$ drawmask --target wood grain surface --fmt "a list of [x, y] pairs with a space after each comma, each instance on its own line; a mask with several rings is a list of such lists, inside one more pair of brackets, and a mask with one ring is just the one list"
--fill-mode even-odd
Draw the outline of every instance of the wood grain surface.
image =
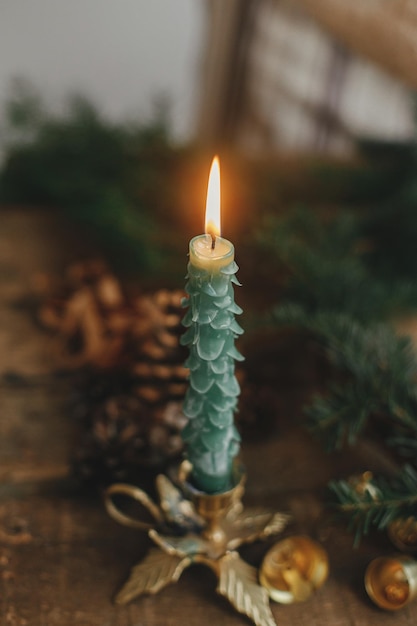
[[[69, 476], [68, 461], [74, 439], [74, 425], [66, 417], [65, 406], [71, 390], [66, 379], [57, 375], [57, 361], [53, 339], [37, 326], [25, 305], [35, 273], [60, 269], [78, 254], [70, 230], [52, 215], [35, 211], [5, 210], [1, 213], [0, 246], [0, 624], [6, 626], [165, 626], [245, 625], [251, 622], [235, 612], [216, 592], [214, 575], [206, 568], [196, 566], [186, 571], [177, 585], [168, 587], [156, 596], [144, 597], [125, 607], [114, 606], [112, 599], [133, 566], [145, 553], [150, 544], [142, 533], [120, 527], [107, 516], [100, 497], [82, 494]], [[287, 381], [277, 392], [282, 396], [282, 415], [277, 416], [281, 424], [275, 435], [244, 443], [243, 454], [249, 475], [246, 499], [247, 504], [265, 505], [292, 512], [295, 520], [285, 535], [302, 533], [320, 541], [329, 553], [330, 576], [325, 586], [306, 602], [287, 606], [272, 605], [273, 614], [279, 625], [302, 624], [312, 626], [413, 625], [416, 606], [412, 604], [394, 615], [381, 611], [370, 602], [364, 591], [363, 578], [366, 565], [373, 557], [394, 552], [384, 535], [371, 536], [356, 550], [352, 550], [352, 538], [341, 525], [332, 520], [324, 507], [326, 482], [329, 478], [366, 469], [380, 469], [386, 466], [386, 459], [369, 441], [352, 453], [328, 456], [303, 430], [298, 417], [304, 393], [300, 381], [288, 386]], [[256, 567], [273, 540], [244, 548], [240, 554]]]

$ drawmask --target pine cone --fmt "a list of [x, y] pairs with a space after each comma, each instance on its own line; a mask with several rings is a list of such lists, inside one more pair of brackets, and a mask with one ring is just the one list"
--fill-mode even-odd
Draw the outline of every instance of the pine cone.
[[74, 474], [84, 482], [105, 485], [113, 481], [128, 480], [139, 475], [146, 467], [158, 471], [181, 454], [182, 442], [180, 435], [185, 419], [182, 413], [180, 402], [172, 402], [151, 406], [136, 394], [137, 380], [119, 371], [105, 375], [95, 373], [95, 383], [91, 375], [83, 383], [84, 393], [80, 388], [72, 407], [73, 412], [81, 421], [81, 434], [72, 459]]
[[[61, 286], [48, 289], [43, 282], [43, 303], [39, 310], [39, 318], [45, 327], [55, 331], [61, 339], [65, 365], [75, 368], [91, 366], [103, 369], [138, 366], [137, 375], [153, 379], [167, 379], [171, 376], [177, 381], [185, 381], [186, 369], [179, 367], [184, 359], [184, 352], [179, 345], [179, 336], [182, 330], [181, 323], [183, 312], [181, 306], [182, 291], [162, 290], [131, 299], [126, 296], [120, 283], [102, 261], [88, 261], [71, 266]], [[168, 372], [166, 368], [170, 365], [177, 365], [176, 371]], [[165, 365], [165, 368], [152, 368], [151, 364]]]
[[61, 351], [66, 367], [81, 367], [89, 364], [102, 368], [113, 367], [120, 364], [126, 356], [126, 347], [130, 330], [134, 317], [134, 313], [125, 296], [119, 282], [103, 262], [94, 260], [73, 265], [68, 269], [66, 278], [58, 289], [56, 285], [52, 291], [44, 290], [44, 302], [39, 311], [39, 318], [44, 327], [56, 331], [62, 343]]
[[138, 300], [137, 307], [139, 314], [136, 321], [133, 334], [135, 343], [133, 347], [135, 358], [130, 371], [137, 381], [135, 392], [154, 411], [158, 414], [159, 409], [171, 401], [182, 402], [186, 389], [187, 370], [183, 365], [187, 352], [180, 346], [179, 336], [182, 331], [181, 321], [182, 313], [181, 302], [182, 292], [161, 290], [152, 295], [144, 296]]
[[56, 331], [62, 340], [65, 354], [65, 364], [74, 368], [75, 386], [70, 413], [79, 420], [81, 433], [73, 457], [74, 472], [81, 479], [105, 484], [112, 480], [125, 479], [139, 468], [160, 467], [182, 451], [182, 441], [179, 433], [185, 423], [181, 408], [186, 388], [187, 371], [183, 365], [186, 355], [179, 343], [183, 310], [180, 303], [184, 292], [162, 290], [128, 300], [118, 280], [102, 262], [92, 261], [71, 266], [60, 289], [55, 288], [53, 296], [49, 291], [46, 303], [40, 310], [40, 318], [47, 327]]

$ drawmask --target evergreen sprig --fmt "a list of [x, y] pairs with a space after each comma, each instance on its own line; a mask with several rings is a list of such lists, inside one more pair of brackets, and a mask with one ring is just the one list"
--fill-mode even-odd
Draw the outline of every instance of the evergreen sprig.
[[[260, 234], [260, 244], [269, 249], [286, 276], [282, 301], [301, 305], [308, 313], [323, 312], [338, 312], [364, 323], [380, 322], [398, 311], [417, 308], [417, 293], [414, 282], [408, 274], [387, 275], [376, 271], [374, 259], [370, 252], [376, 245], [369, 234], [370, 223], [368, 214], [345, 209], [330, 218], [324, 218], [308, 209], [298, 207], [280, 219], [270, 218], [265, 222]], [[401, 243], [395, 240], [395, 245], [400, 247]]]
[[386, 323], [368, 327], [343, 314], [322, 312], [311, 315], [300, 306], [294, 304], [277, 308], [272, 315], [276, 323], [293, 325], [311, 332], [318, 341], [343, 382], [334, 381], [329, 385], [325, 395], [316, 395], [306, 411], [310, 428], [322, 439], [329, 450], [340, 449], [344, 444], [353, 445], [372, 418], [378, 421], [379, 430], [385, 432], [381, 426], [390, 423], [386, 440], [389, 445], [403, 447], [408, 438], [417, 438], [417, 391], [416, 387], [417, 361], [411, 342], [407, 337], [398, 337]]
[[157, 251], [154, 220], [155, 211], [167, 200], [162, 182], [166, 182], [166, 164], [172, 154], [168, 131], [164, 120], [156, 119], [146, 124], [111, 121], [105, 118], [94, 104], [81, 95], [68, 98], [65, 113], [51, 114], [32, 86], [24, 81], [17, 84], [6, 106], [1, 129], [2, 146], [5, 155], [0, 174], [0, 203], [12, 204], [36, 205], [62, 211], [94, 233], [95, 238], [115, 263], [136, 269], [152, 269], [162, 258]]
[[416, 516], [417, 508], [417, 473], [413, 467], [407, 465], [394, 477], [390, 478], [378, 477], [370, 479], [368, 486], [364, 489], [358, 489], [354, 481], [333, 481], [328, 485], [338, 499], [339, 504], [338, 508], [340, 512], [348, 518], [348, 526], [355, 534], [355, 543], [358, 543], [362, 535], [368, 534], [372, 526], [380, 530], [387, 528], [394, 520], [411, 516]]
[[326, 448], [332, 450], [354, 444], [365, 430], [373, 428], [401, 459], [409, 459], [409, 464], [393, 480], [380, 477], [373, 480], [374, 491], [357, 492], [350, 481], [333, 481], [330, 486], [356, 535], [356, 541], [372, 527], [384, 528], [396, 518], [409, 515], [417, 516], [417, 358], [410, 339], [396, 334], [390, 323], [391, 318], [406, 311], [416, 310], [417, 234], [417, 150], [415, 145], [407, 153], [407, 161], [397, 187], [376, 206], [355, 210], [344, 210], [332, 215], [297, 209], [282, 217], [271, 221], [263, 232], [262, 242], [273, 251], [286, 276], [279, 304], [273, 310], [269, 320], [277, 326], [289, 325], [311, 334], [321, 346], [333, 368], [325, 392], [314, 396], [305, 411], [310, 429], [323, 441]]

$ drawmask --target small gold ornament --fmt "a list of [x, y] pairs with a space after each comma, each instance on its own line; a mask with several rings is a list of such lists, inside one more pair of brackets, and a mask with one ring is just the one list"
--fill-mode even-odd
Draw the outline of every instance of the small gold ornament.
[[377, 486], [373, 482], [373, 473], [369, 470], [357, 475], [351, 476], [348, 480], [349, 485], [354, 488], [355, 492], [364, 500], [369, 500], [369, 498], [373, 501], [378, 501], [380, 497], [380, 492]]
[[417, 562], [410, 557], [403, 555], [392, 557], [380, 557], [373, 560], [368, 567], [365, 574], [365, 587], [368, 594], [375, 604], [381, 608], [392, 611], [400, 609], [417, 597]]
[[[268, 593], [257, 581], [256, 569], [243, 561], [235, 550], [243, 544], [266, 538], [282, 531], [290, 519], [289, 515], [261, 509], [243, 509], [241, 501], [244, 489], [244, 473], [237, 472], [234, 488], [227, 492], [209, 495], [194, 489], [187, 481], [190, 464], [184, 463], [178, 477], [181, 489], [177, 489], [166, 476], [158, 476], [156, 483], [161, 505], [154, 503], [146, 493], [134, 486], [123, 484], [113, 484], [105, 493], [105, 503], [108, 513], [118, 522], [131, 527], [147, 531], [149, 536], [158, 547], [152, 548], [144, 559], [133, 568], [129, 578], [116, 597], [116, 603], [124, 604], [145, 593], [157, 593], [167, 585], [177, 581], [185, 569], [196, 562], [209, 566], [218, 577], [217, 592], [228, 599], [236, 610], [248, 616], [258, 626], [276, 626], [270, 609]], [[155, 520], [154, 524], [132, 518], [116, 506], [113, 500], [114, 495], [125, 495], [140, 503]]]
[[284, 604], [304, 601], [316, 590], [321, 587], [327, 578], [329, 569], [327, 553], [320, 545], [309, 538], [304, 536], [293, 536], [276, 543], [268, 552], [263, 561], [260, 572], [260, 582], [267, 590], [272, 600]]
[[400, 518], [391, 523], [388, 528], [388, 535], [393, 544], [402, 552], [415, 553], [417, 552], [417, 519], [411, 516], [407, 518]]

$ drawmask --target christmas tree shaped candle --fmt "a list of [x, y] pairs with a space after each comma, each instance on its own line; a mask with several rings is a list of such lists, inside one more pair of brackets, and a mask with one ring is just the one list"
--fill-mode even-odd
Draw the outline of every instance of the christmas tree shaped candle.
[[239, 285], [236, 275], [238, 267], [234, 260], [234, 246], [228, 241], [220, 237], [220, 179], [219, 164], [216, 156], [211, 169], [207, 197], [206, 220], [206, 234], [191, 239], [186, 290], [188, 296], [183, 303], [188, 309], [182, 322], [187, 329], [181, 339], [182, 344], [189, 347], [189, 356], [185, 364], [190, 369], [189, 384], [184, 403], [184, 412], [189, 421], [181, 433], [186, 446], [186, 455], [192, 466], [192, 483], [199, 489], [207, 493], [224, 492], [232, 487], [232, 463], [239, 450], [240, 438], [234, 423], [234, 414], [240, 389], [235, 376], [235, 361], [244, 359], [234, 345], [235, 338], [244, 331], [234, 318], [243, 311], [235, 304], [233, 283]]

